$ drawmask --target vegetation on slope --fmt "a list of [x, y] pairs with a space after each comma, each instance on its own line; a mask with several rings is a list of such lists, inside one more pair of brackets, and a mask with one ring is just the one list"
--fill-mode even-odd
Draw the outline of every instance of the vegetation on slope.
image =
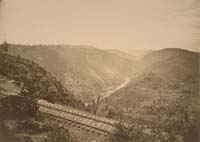
[[29, 60], [24, 59], [19, 56], [17, 57], [6, 54], [5, 54], [1, 52], [0, 55], [0, 72], [1, 76], [5, 76], [8, 79], [16, 81], [16, 84], [21, 87], [21, 95], [29, 96], [30, 98], [35, 99], [41, 99], [39, 98], [47, 99], [52, 102], [56, 102], [69, 105], [69, 106], [78, 107], [82, 107], [83, 105], [81, 102], [76, 100], [73, 95], [70, 94], [62, 85], [58, 80], [45, 70], [42, 68], [37, 64]]
[[[9, 55], [6, 50], [1, 50], [0, 55], [0, 78], [1, 80], [0, 87], [0, 140], [7, 142], [18, 142], [23, 141], [32, 142], [36, 136], [37, 140], [35, 141], [44, 141], [47, 137], [39, 137], [45, 133], [48, 135], [48, 141], [55, 141], [60, 139], [52, 139], [50, 136], [52, 132], [52, 126], [46, 126], [42, 123], [45, 123], [38, 118], [40, 118], [37, 114], [37, 110], [36, 99], [46, 99], [52, 102], [68, 105], [74, 107], [80, 108], [84, 109], [84, 104], [80, 101], [76, 100], [73, 95], [72, 95], [63, 87], [59, 81], [49, 73], [42, 68], [37, 64], [31, 61], [24, 59], [19, 56], [17, 57]], [[69, 133], [63, 132], [58, 135], [71, 141], [69, 138]], [[12, 90], [12, 96], [10, 94]], [[54, 127], [55, 130], [57, 127]]]
[[85, 102], [89, 102], [96, 96], [101, 95], [107, 89], [112, 88], [120, 84], [128, 75], [131, 71], [132, 66], [132, 61], [112, 53], [94, 48], [95, 47], [85, 46], [59, 45], [33, 45], [35, 46], [17, 45], [9, 44], [9, 53], [16, 55], [20, 55], [22, 57], [33, 61], [37, 63], [44, 68], [49, 71], [67, 87], [70, 92], [72, 92], [79, 98]]
[[126, 132], [126, 136], [130, 138], [128, 141], [141, 142], [149, 141], [174, 142], [196, 142], [199, 140], [200, 124], [200, 113], [199, 80], [199, 54], [196, 53], [178, 49], [166, 49], [148, 56], [141, 60], [140, 65], [140, 71], [143, 71], [137, 77], [133, 78], [131, 82], [125, 87], [116, 92], [106, 100], [108, 111], [108, 116], [114, 118], [118, 119], [124, 122], [131, 124], [127, 129], [119, 132], [120, 133]]

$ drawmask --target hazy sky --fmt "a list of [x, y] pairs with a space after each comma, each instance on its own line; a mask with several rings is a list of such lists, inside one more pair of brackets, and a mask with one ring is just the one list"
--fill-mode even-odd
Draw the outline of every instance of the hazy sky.
[[30, 44], [81, 44], [92, 45], [101, 48], [149, 48], [153, 49], [158, 48], [174, 47], [181, 48], [200, 47], [200, 0], [2, 0], [0, 7], [0, 41], [6, 40], [13, 43]]

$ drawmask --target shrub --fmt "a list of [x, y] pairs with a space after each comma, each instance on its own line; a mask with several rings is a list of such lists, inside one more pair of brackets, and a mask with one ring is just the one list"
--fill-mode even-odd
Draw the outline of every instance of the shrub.
[[48, 136], [46, 140], [46, 142], [71, 142], [73, 141], [67, 128], [66, 130], [64, 127], [53, 126], [49, 129], [49, 133]]

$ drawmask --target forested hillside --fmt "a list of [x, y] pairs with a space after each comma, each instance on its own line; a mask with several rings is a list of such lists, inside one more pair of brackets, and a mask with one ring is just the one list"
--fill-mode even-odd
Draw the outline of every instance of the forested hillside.
[[128, 85], [112, 94], [106, 101], [105, 99], [106, 108], [109, 108], [108, 117], [116, 118], [131, 125], [126, 132], [130, 137], [130, 141], [142, 142], [147, 140], [151, 142], [155, 141], [192, 142], [197, 142], [200, 129], [200, 108], [199, 85], [200, 76], [199, 75], [199, 61], [200, 57], [198, 53], [188, 51], [179, 49], [163, 49], [165, 50], [158, 51], [146, 56], [137, 63], [137, 74]]
[[21, 88], [21, 91], [19, 95], [27, 95], [34, 99], [44, 98], [54, 102], [64, 103], [65, 104], [73, 106], [78, 106], [77, 104], [81, 103], [74, 98], [74, 96], [69, 93], [62, 85], [59, 81], [48, 72], [37, 64], [32, 61], [24, 59], [19, 56], [18, 57], [12, 56], [8, 54], [5, 54], [1, 52], [0, 55], [0, 71], [1, 77], [3, 77], [9, 80], [13, 80], [17, 86]]
[[[47, 46], [32, 46], [14, 45], [8, 44], [9, 50], [1, 53], [0, 60], [0, 69], [1, 73], [0, 86], [1, 93], [6, 94], [23, 95], [21, 96], [31, 98], [31, 100], [42, 98], [48, 99], [50, 101], [64, 104], [80, 108], [84, 108], [83, 103], [75, 98], [80, 98], [84, 102], [90, 102], [96, 96], [102, 95], [105, 91], [110, 89], [113, 93], [102, 100], [99, 98], [88, 105], [86, 110], [111, 118], [119, 120], [121, 122], [115, 135], [109, 139], [109, 141], [118, 142], [149, 142], [161, 141], [162, 142], [198, 142], [199, 137], [200, 119], [199, 75], [200, 59], [199, 53], [189, 51], [181, 49], [165, 49], [157, 51], [153, 51], [139, 60], [135, 61], [131, 55], [118, 51], [111, 50], [107, 51], [99, 50], [95, 48], [86, 46]], [[125, 80], [129, 80], [126, 83], [117, 89], [113, 89]], [[67, 89], [62, 86], [64, 84]], [[75, 97], [71, 93], [75, 93]], [[43, 67], [49, 71], [44, 70]]]
[[[78, 100], [63, 87], [60, 81], [59, 81], [48, 72], [41, 67], [37, 64], [32, 61], [18, 57], [7, 54], [7, 50], [0, 48], [0, 112], [0, 140], [7, 142], [23, 142], [21, 141], [32, 142], [40, 141], [43, 142], [46, 138], [48, 141], [52, 141], [52, 137], [50, 137], [53, 130], [62, 131], [62, 132], [57, 140], [62, 139], [66, 139], [67, 141], [71, 141], [71, 139], [68, 131], [61, 130], [56, 126], [46, 125], [42, 118], [38, 112], [36, 102], [39, 99], [47, 99], [48, 101], [63, 104], [81, 109], [84, 109], [84, 104], [79, 100]], [[54, 132], [54, 137], [58, 134]]]
[[19, 55], [24, 58], [31, 60], [37, 63], [44, 68], [53, 74], [58, 79], [67, 87], [69, 91], [74, 93], [76, 97], [79, 98], [85, 102], [89, 102], [97, 96], [103, 94], [106, 90], [114, 88], [126, 79], [132, 71], [133, 64], [132, 60], [130, 60], [121, 56], [89, 46], [85, 46], [81, 45], [80, 46], [66, 45], [35, 45], [31, 46], [27, 45], [17, 45], [9, 44], [9, 53], [15, 55]]

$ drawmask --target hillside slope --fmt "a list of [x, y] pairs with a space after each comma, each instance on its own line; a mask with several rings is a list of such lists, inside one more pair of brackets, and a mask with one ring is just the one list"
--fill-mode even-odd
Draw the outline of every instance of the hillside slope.
[[118, 85], [126, 79], [129, 74], [132, 70], [132, 61], [114, 54], [109, 53], [105, 51], [97, 49], [93, 47], [85, 46], [80, 46], [64, 45], [56, 46], [50, 45], [34, 46], [10, 45], [9, 52], [10, 53], [15, 55], [19, 55], [30, 60], [34, 61], [49, 71], [65, 84], [65, 86], [79, 98], [79, 97], [86, 102], [91, 100], [94, 96], [101, 95], [101, 93], [110, 88], [113, 88]]
[[108, 111], [107, 117], [115, 118], [128, 123], [131, 124], [130, 135], [132, 141], [139, 141], [136, 135], [142, 135], [138, 138], [144, 138], [144, 137], [150, 141], [177, 141], [175, 142], [192, 141], [197, 142], [199, 137], [200, 129], [200, 107], [199, 86], [200, 82], [199, 67], [200, 55], [197, 53], [179, 49], [165, 49], [153, 53], [140, 60], [137, 65], [138, 69], [135, 76], [128, 85], [115, 92], [105, 100], [104, 105], [102, 102], [103, 109]]
[[2, 83], [0, 83], [0, 91], [5, 95], [24, 95], [28, 96], [33, 99], [38, 99], [42, 98], [47, 99], [51, 101], [60, 103], [76, 107], [82, 107], [83, 105], [80, 101], [76, 100], [73, 95], [70, 94], [62, 85], [58, 80], [45, 70], [42, 68], [37, 64], [29, 60], [23, 59], [22, 58], [13, 56], [0, 52], [0, 78]]
[[199, 60], [199, 54], [197, 53], [181, 49], [169, 48], [170, 49], [165, 49], [154, 52], [153, 53], [146, 56], [140, 60], [137, 64], [137, 72], [147, 73], [148, 72], [153, 72], [160, 75], [166, 79], [173, 79], [171, 80], [178, 79], [185, 79], [187, 76], [192, 75], [196, 76], [198, 74]]
[[138, 72], [134, 72], [138, 75], [131, 79], [131, 81], [128, 85], [111, 95], [109, 99], [111, 104], [115, 104], [117, 105], [122, 104], [122, 106], [133, 106], [138, 107], [140, 102], [143, 101], [147, 104], [149, 97], [150, 102], [159, 97], [163, 94], [165, 96], [169, 95], [176, 98], [177, 96], [175, 95], [186, 89], [187, 90], [197, 94], [198, 93], [199, 75], [199, 68], [200, 64], [199, 61], [200, 57], [198, 53], [188, 51], [180, 49], [164, 49], [151, 54], [146, 56], [138, 62], [136, 67]]
[[[79, 100], [78, 100], [63, 87], [60, 81], [59, 81], [48, 72], [41, 67], [37, 64], [32, 61], [18, 57], [10, 55], [5, 52], [0, 51], [0, 141], [7, 142], [19, 142], [24, 141], [33, 142], [37, 142], [52, 141], [47, 139], [51, 134], [53, 129], [59, 134], [58, 130], [61, 127], [50, 124], [46, 125], [47, 120], [38, 112], [38, 108], [36, 102], [39, 99], [45, 99], [49, 101], [70, 106], [80, 109], [85, 109], [84, 104]], [[69, 131], [65, 132], [62, 128], [62, 135], [68, 134], [69, 137]]]

